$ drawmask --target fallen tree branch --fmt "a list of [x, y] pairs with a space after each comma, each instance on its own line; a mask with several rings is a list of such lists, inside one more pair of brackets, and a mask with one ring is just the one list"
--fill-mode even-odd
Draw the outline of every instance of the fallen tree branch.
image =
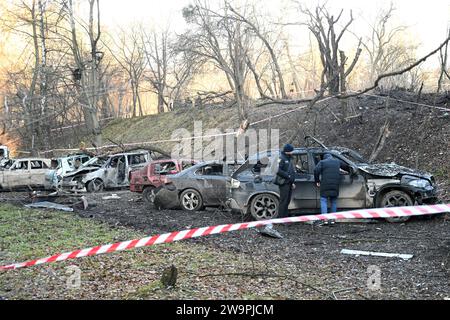
[[400, 70], [383, 74], [378, 76], [373, 85], [357, 92], [357, 93], [341, 95], [337, 96], [338, 99], [345, 99], [358, 96], [368, 92], [378, 87], [379, 83], [382, 79], [395, 76], [400, 75], [411, 70], [427, 60], [430, 57], [435, 54], [443, 48], [450, 40], [450, 35], [439, 47], [426, 55], [412, 64]]

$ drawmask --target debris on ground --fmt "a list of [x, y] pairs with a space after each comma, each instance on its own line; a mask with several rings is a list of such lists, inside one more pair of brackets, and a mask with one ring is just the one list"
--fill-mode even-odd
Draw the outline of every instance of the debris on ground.
[[43, 201], [41, 202], [36, 202], [29, 204], [25, 205], [25, 207], [30, 208], [44, 208], [51, 209], [60, 210], [68, 212], [73, 212], [74, 210], [73, 208], [60, 204], [47, 201]]
[[270, 237], [274, 238], [283, 239], [283, 236], [277, 230], [273, 229], [273, 225], [271, 224], [267, 225], [261, 229], [257, 229], [257, 230], [261, 235]]
[[60, 190], [54, 192], [48, 193], [43, 193], [34, 191], [34, 192], [30, 194], [30, 198], [32, 203], [37, 203], [48, 202], [67, 206], [72, 208], [77, 209], [87, 210], [89, 206], [94, 206], [95, 204], [88, 201], [86, 197], [82, 195], [73, 194], [69, 192], [65, 192]]
[[116, 194], [112, 194], [109, 196], [105, 196], [101, 198], [104, 200], [108, 200], [117, 199], [121, 199], [121, 197]]
[[343, 254], [358, 255], [356, 256], [363, 255], [371, 256], [390, 257], [396, 257], [400, 258], [404, 260], [408, 260], [414, 257], [413, 256], [412, 254], [387, 253], [382, 252], [362, 251], [356, 250], [342, 249], [341, 252]]

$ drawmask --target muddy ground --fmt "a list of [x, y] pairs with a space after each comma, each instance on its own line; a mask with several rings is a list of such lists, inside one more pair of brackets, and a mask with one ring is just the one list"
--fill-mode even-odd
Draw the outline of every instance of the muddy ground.
[[[314, 296], [325, 299], [444, 299], [450, 297], [450, 220], [447, 214], [430, 218], [418, 218], [403, 224], [393, 224], [383, 221], [372, 223], [338, 223], [332, 226], [315, 227], [305, 224], [295, 224], [275, 227], [284, 235], [284, 239], [275, 239], [262, 236], [255, 230], [247, 230], [199, 238], [185, 241], [193, 246], [208, 246], [211, 251], [233, 253], [246, 256], [249, 261], [254, 261], [265, 266], [266, 270], [238, 270], [234, 272], [224, 268], [223, 275], [208, 275], [203, 272], [200, 276], [225, 277], [242, 277], [242, 283], [247, 282], [252, 273], [268, 285], [273, 282], [267, 281], [274, 274], [295, 278], [318, 295]], [[113, 228], [120, 226], [131, 228], [152, 235], [189, 228], [241, 222], [241, 216], [230, 212], [213, 209], [193, 213], [177, 210], [157, 210], [144, 203], [139, 195], [124, 191], [114, 191], [88, 196], [89, 201], [96, 204], [85, 211], [77, 210], [73, 213], [87, 219], [92, 219], [108, 223]], [[388, 258], [344, 255], [340, 253], [341, 249], [349, 249], [414, 254], [413, 258], [407, 261], [396, 258]], [[27, 202], [27, 193], [0, 193], [0, 201], [21, 205]], [[298, 287], [292, 282], [284, 288], [286, 293], [285, 297], [299, 298]], [[114, 193], [118, 194], [121, 199], [103, 200], [102, 197]], [[380, 285], [378, 290], [376, 276], [379, 269], [380, 273]], [[375, 279], [374, 285], [370, 286], [370, 279]]]

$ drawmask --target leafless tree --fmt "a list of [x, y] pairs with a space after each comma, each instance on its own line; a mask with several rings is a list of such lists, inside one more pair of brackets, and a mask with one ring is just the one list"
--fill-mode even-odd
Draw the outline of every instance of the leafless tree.
[[353, 21], [353, 16], [351, 10], [349, 19], [341, 30], [336, 30], [343, 13], [342, 9], [336, 17], [328, 11], [324, 5], [319, 5], [312, 11], [307, 8], [301, 8], [301, 11], [307, 16], [308, 20], [306, 24], [314, 36], [319, 46], [321, 61], [325, 76], [325, 80], [329, 83], [328, 89], [331, 94], [335, 94], [345, 92], [346, 79], [352, 71], [356, 64], [361, 53], [360, 40], [356, 51], [355, 55], [349, 66], [346, 69], [347, 58], [344, 52], [340, 47], [340, 43], [344, 35]]
[[[448, 55], [448, 43], [446, 43], [444, 47], [439, 51], [440, 71], [438, 82], [437, 92], [441, 92], [442, 86], [444, 79], [450, 80], [450, 76], [447, 65]], [[450, 37], [450, 29], [449, 27], [448, 33], [448, 37]]]
[[132, 111], [132, 115], [134, 118], [137, 114], [137, 109], [139, 112], [139, 117], [143, 115], [142, 103], [141, 102], [140, 91], [145, 69], [147, 65], [147, 61], [141, 37], [142, 26], [136, 26], [131, 28], [128, 33], [121, 29], [117, 42], [112, 38], [115, 43], [114, 48], [109, 48], [111, 55], [120, 66], [127, 76], [127, 79], [131, 87], [133, 108]]
[[149, 72], [146, 78], [150, 83], [157, 96], [158, 102], [157, 107], [158, 113], [164, 113], [164, 106], [168, 106], [168, 102], [165, 96], [167, 90], [169, 69], [169, 61], [171, 57], [169, 38], [169, 29], [159, 31], [153, 30], [149, 33], [142, 33], [142, 43], [143, 45], [142, 50], [144, 50], [146, 56]]
[[[407, 26], [391, 26], [391, 22], [395, 9], [392, 2], [388, 8], [380, 11], [377, 16], [374, 23], [370, 26], [371, 34], [361, 43], [366, 50], [369, 60], [369, 81], [372, 82], [381, 74], [404, 67], [414, 61], [414, 53], [416, 49], [416, 45], [406, 45], [404, 41], [404, 33], [407, 29]], [[394, 77], [392, 83], [383, 82], [386, 87], [392, 87], [400, 84]]]
[[[87, 26], [83, 25], [80, 28], [86, 31], [89, 42], [88, 54], [86, 56], [82, 43], [78, 37], [77, 21], [74, 14], [73, 0], [68, 0], [62, 2], [63, 8], [68, 13], [71, 35], [71, 46], [73, 57], [76, 67], [75, 72], [76, 88], [79, 95], [79, 102], [83, 109], [86, 125], [94, 137], [94, 144], [98, 146], [102, 145], [102, 134], [98, 116], [99, 86], [99, 74], [100, 64], [103, 57], [104, 53], [100, 51], [98, 46], [101, 34], [100, 13], [100, 9], [99, 0], [88, 0], [89, 8], [89, 14]], [[96, 13], [96, 20], [94, 17]]]
[[247, 119], [247, 114], [248, 97], [245, 91], [244, 87], [248, 72], [247, 61], [247, 55], [252, 43], [253, 37], [247, 25], [243, 22], [232, 18], [226, 6], [220, 9], [219, 13], [212, 10], [206, 3], [196, 0], [195, 4], [183, 9], [183, 14], [186, 20], [193, 28], [184, 34], [180, 38], [182, 50], [208, 59], [215, 67], [224, 72], [231, 90], [233, 91], [237, 105], [240, 119]]

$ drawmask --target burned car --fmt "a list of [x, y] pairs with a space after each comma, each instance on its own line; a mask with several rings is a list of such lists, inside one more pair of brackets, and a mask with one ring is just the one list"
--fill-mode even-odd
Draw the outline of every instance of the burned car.
[[[428, 173], [403, 167], [396, 164], [370, 164], [366, 161], [356, 151], [341, 147], [334, 147], [328, 148], [319, 141], [311, 137], [307, 137], [308, 141], [314, 140], [320, 146], [298, 148], [294, 149], [293, 158], [296, 170], [295, 187], [288, 209], [306, 213], [320, 212], [320, 192], [315, 183], [314, 174], [314, 168], [326, 152], [345, 164], [349, 171], [345, 173], [341, 172], [341, 179], [339, 196], [337, 202], [338, 208], [343, 210], [358, 208], [405, 206], [424, 203], [428, 204], [436, 202], [436, 185], [433, 176]], [[278, 167], [279, 149], [260, 153], [247, 160], [232, 176], [230, 183], [231, 196], [227, 203], [229, 207], [244, 214], [250, 214], [253, 219], [259, 220], [275, 218], [278, 214], [279, 188], [272, 182]], [[387, 219], [392, 222], [405, 221], [407, 217]]]
[[52, 189], [52, 183], [46, 177], [53, 172], [50, 167], [51, 160], [42, 158], [22, 158], [20, 159], [10, 159], [0, 168], [0, 190], [27, 189], [31, 188], [48, 189]]
[[166, 159], [168, 160], [156, 160], [149, 163], [143, 168], [135, 171], [131, 173], [130, 187], [130, 191], [140, 193], [142, 192], [143, 198], [146, 202], [153, 203], [156, 189], [168, 183], [168, 178], [172, 175], [180, 172], [196, 164], [196, 161], [192, 160]]
[[138, 169], [142, 168], [147, 162], [151, 160], [149, 151], [143, 150], [104, 156], [94, 157], [80, 166], [79, 169], [64, 175], [62, 181], [62, 189], [81, 190], [85, 189], [89, 192], [98, 192], [102, 191], [106, 188], [114, 188], [129, 187], [131, 172]]
[[57, 162], [57, 174], [62, 177], [64, 175], [68, 173], [76, 170], [92, 158], [92, 156], [88, 154], [81, 153], [79, 154], [72, 154], [65, 157], [63, 157], [52, 159], [53, 160]]
[[229, 162], [208, 161], [199, 163], [179, 173], [167, 177], [167, 184], [156, 193], [154, 202], [157, 207], [174, 208], [181, 207], [181, 209], [189, 211], [198, 211], [208, 207], [215, 207], [224, 206], [227, 199], [227, 180], [229, 180], [230, 174], [243, 163]]

